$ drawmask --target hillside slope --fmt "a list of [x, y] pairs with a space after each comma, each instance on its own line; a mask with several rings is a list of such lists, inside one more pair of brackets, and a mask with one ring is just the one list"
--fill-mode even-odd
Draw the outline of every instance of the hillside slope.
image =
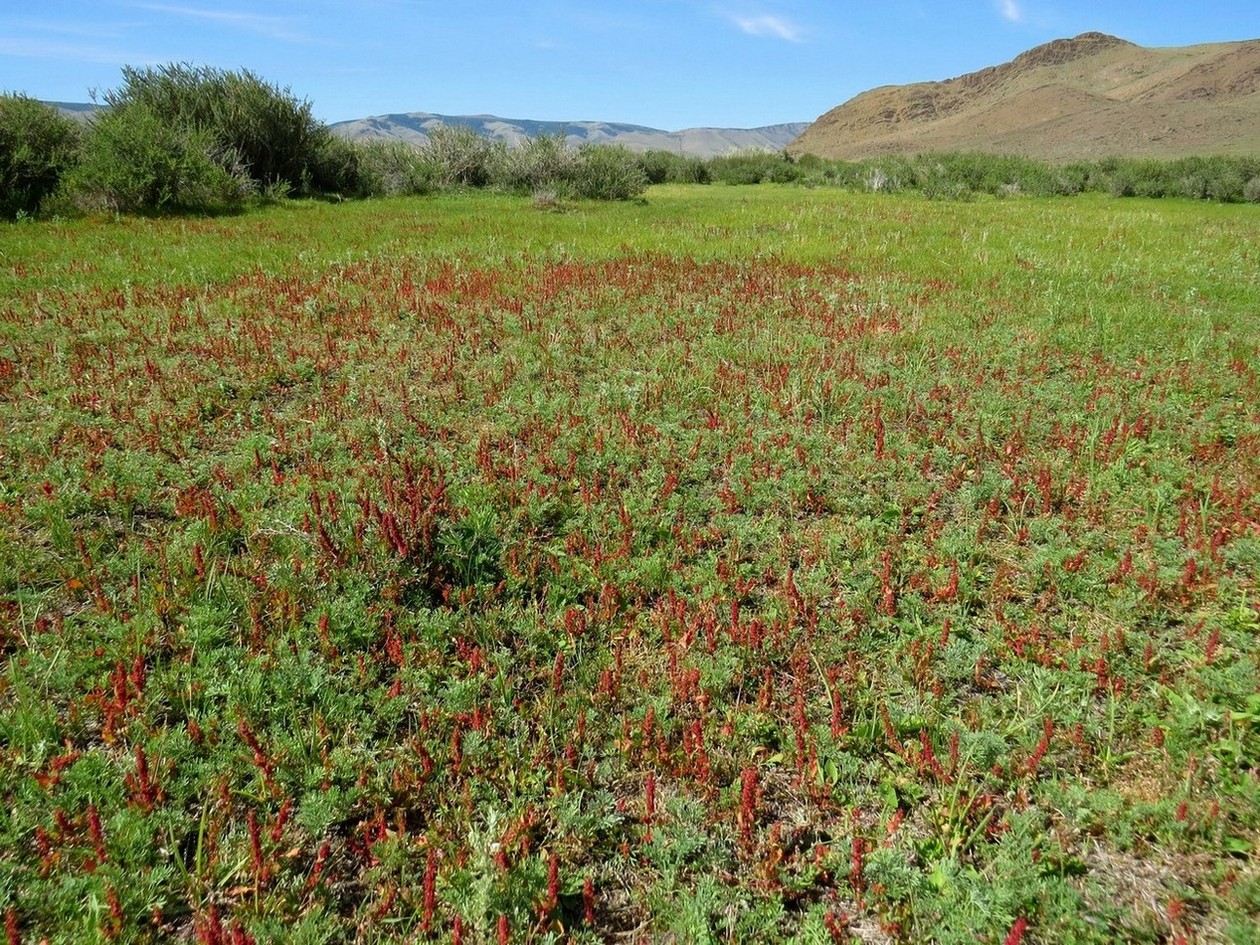
[[426, 140], [428, 130], [438, 125], [468, 126], [482, 135], [512, 143], [543, 134], [563, 134], [572, 146], [587, 143], [620, 144], [636, 151], [659, 149], [700, 157], [709, 157], [743, 149], [782, 150], [807, 127], [807, 122], [787, 123], [750, 129], [694, 128], [671, 132], [632, 124], [591, 121], [562, 122], [504, 118], [488, 115], [452, 116], [421, 112], [392, 114], [336, 123], [331, 126], [335, 133], [350, 140], [389, 138], [421, 143]]
[[787, 149], [792, 153], [854, 160], [882, 155], [931, 151], [979, 151], [1022, 155], [1055, 161], [1122, 156], [1171, 158], [1195, 154], [1260, 154], [1260, 40], [1168, 48], [1146, 48], [1102, 33], [1086, 33], [1071, 39], [1059, 39], [1025, 52], [1012, 61], [949, 80], [877, 88], [861, 94], [818, 118]]

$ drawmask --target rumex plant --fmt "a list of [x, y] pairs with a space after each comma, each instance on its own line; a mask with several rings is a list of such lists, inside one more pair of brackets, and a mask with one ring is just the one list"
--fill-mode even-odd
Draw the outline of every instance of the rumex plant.
[[[0, 715], [5, 801], [0, 881], [8, 939], [152, 941], [596, 941], [620, 936], [1005, 941], [1175, 936], [1249, 922], [1256, 761], [1255, 570], [1258, 524], [1255, 336], [1240, 333], [1219, 370], [1193, 372], [1171, 354], [1076, 344], [1035, 319], [1035, 295], [939, 268], [805, 252], [780, 240], [775, 253], [643, 251], [628, 245], [500, 258], [461, 236], [446, 254], [390, 250], [268, 270], [249, 265], [206, 286], [174, 278], [111, 284], [103, 277], [10, 292], [0, 327], [0, 405], [6, 424], [0, 516]], [[867, 224], [914, 229], [912, 215]]]

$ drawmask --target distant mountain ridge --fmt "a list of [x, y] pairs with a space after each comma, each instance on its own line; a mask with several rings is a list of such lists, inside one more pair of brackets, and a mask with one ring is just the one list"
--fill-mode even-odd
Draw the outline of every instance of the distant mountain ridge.
[[807, 122], [786, 123], [747, 129], [706, 127], [667, 131], [634, 124], [598, 121], [554, 121], [508, 118], [491, 115], [446, 115], [423, 112], [411, 112], [375, 116], [331, 124], [332, 131], [348, 140], [393, 139], [423, 144], [429, 130], [439, 125], [467, 127], [487, 137], [515, 144], [528, 137], [562, 134], [572, 146], [586, 143], [623, 145], [634, 151], [660, 149], [697, 157], [710, 157], [745, 149], [782, 150], [808, 126]]
[[789, 152], [850, 160], [933, 151], [974, 151], [1015, 154], [1058, 162], [1112, 156], [1170, 158], [1202, 154], [1260, 154], [1260, 40], [1150, 49], [1107, 34], [1092, 32], [1040, 45], [1003, 64], [947, 80], [877, 88], [864, 92], [819, 117], [788, 148]]

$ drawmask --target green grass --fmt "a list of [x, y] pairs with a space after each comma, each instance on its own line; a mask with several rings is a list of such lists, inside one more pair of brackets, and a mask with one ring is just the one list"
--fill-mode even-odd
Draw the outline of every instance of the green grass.
[[1002, 942], [1026, 926], [1024, 942], [1247, 941], [1260, 917], [1260, 705], [1256, 644], [1260, 558], [1257, 219], [1250, 207], [1092, 197], [945, 202], [769, 186], [653, 188], [642, 203], [573, 205], [560, 214], [485, 192], [351, 204], [286, 204], [231, 218], [24, 223], [5, 228], [0, 264], [0, 908], [18, 941], [449, 941], [547, 941], [612, 939]]

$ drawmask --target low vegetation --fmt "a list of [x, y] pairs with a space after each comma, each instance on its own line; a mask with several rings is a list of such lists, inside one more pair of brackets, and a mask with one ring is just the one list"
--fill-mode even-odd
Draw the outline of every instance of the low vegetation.
[[934, 198], [969, 199], [982, 194], [997, 196], [1068, 196], [1095, 191], [1119, 197], [1178, 197], [1229, 202], [1260, 202], [1260, 157], [1194, 157], [1166, 161], [1111, 158], [1058, 165], [1026, 158], [976, 153], [900, 155], [849, 162], [804, 155], [794, 158], [784, 154], [749, 152], [709, 160], [708, 177], [714, 181], [733, 184], [789, 182], [810, 186], [837, 186], [848, 190], [890, 193], [911, 192]]
[[[288, 201], [222, 219], [97, 217], [9, 226], [0, 270], [0, 906], [9, 943], [599, 942], [609, 940], [1000, 943], [1251, 942], [1260, 919], [1260, 451], [1257, 220], [1249, 207], [1095, 196], [964, 203], [769, 184], [754, 188], [659, 185], [645, 202], [584, 203], [550, 214], [515, 196], [481, 192], [341, 204]], [[572, 159], [553, 141], [520, 160], [518, 190], [537, 187], [529, 168]]]
[[512, 147], [461, 127], [437, 127], [420, 146], [390, 139], [349, 144], [313, 118], [310, 104], [252, 74], [179, 64], [140, 69], [124, 68], [124, 85], [103, 95], [104, 108], [82, 129], [49, 107], [19, 94], [0, 97], [0, 217], [9, 219], [89, 213], [168, 214], [222, 214], [290, 195], [337, 199], [430, 194], [441, 190], [479, 188], [534, 196], [537, 203], [558, 208], [572, 199], [625, 200], [640, 198], [650, 184], [712, 183], [733, 184], [787, 183], [889, 193], [910, 192], [961, 201], [982, 194], [1040, 196], [1103, 192], [1116, 196], [1179, 197], [1227, 202], [1260, 202], [1260, 158], [1210, 157], [1163, 161], [1118, 159], [1062, 164], [984, 154], [931, 154], [850, 162], [756, 151], [702, 159], [659, 150], [636, 154], [616, 145], [569, 145], [561, 136], [541, 136]]

